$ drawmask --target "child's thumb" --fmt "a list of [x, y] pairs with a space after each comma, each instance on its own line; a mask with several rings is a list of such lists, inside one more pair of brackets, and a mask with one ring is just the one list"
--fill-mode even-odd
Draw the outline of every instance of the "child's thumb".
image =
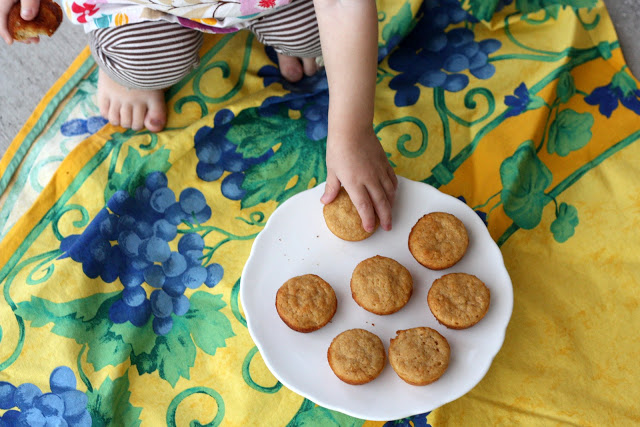
[[36, 17], [39, 11], [40, 4], [40, 0], [21, 0], [21, 15], [22, 19], [27, 20], [31, 20]]

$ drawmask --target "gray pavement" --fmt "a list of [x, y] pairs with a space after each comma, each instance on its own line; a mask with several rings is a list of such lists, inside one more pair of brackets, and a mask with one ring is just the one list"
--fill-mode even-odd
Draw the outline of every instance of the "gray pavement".
[[[23, 45], [18, 42], [9, 47], [0, 39], [0, 158], [46, 92], [55, 82], [77, 56], [86, 44], [86, 37], [82, 29], [65, 20], [53, 38], [44, 37], [38, 45]], [[640, 0], [605, 0], [619, 37], [624, 54], [630, 68], [636, 77], [640, 78]]]

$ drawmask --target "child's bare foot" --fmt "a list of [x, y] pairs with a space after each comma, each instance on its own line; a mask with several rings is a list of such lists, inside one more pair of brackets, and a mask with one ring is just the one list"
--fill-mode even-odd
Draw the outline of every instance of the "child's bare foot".
[[163, 90], [146, 90], [130, 89], [122, 86], [110, 78], [107, 74], [100, 70], [98, 85], [98, 104], [101, 115], [114, 125], [135, 130], [140, 130], [145, 127], [151, 132], [160, 132], [166, 125], [166, 107]]
[[284, 78], [291, 82], [296, 82], [302, 79], [303, 75], [312, 76], [317, 72], [318, 68], [315, 58], [308, 57], [300, 58], [288, 56], [278, 53], [279, 68], [281, 73]]

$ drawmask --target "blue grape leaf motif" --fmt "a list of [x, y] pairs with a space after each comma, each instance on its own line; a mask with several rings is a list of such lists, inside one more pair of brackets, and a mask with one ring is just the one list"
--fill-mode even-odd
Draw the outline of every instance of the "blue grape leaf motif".
[[273, 155], [273, 151], [269, 150], [254, 157], [248, 152], [245, 157], [225, 135], [233, 124], [234, 114], [229, 110], [221, 110], [215, 115], [213, 128], [205, 126], [198, 130], [194, 139], [194, 144], [198, 161], [196, 172], [199, 178], [207, 182], [216, 181], [222, 177], [226, 170], [230, 173], [224, 177], [221, 186], [222, 195], [231, 200], [241, 200], [246, 193], [242, 186], [244, 179], [244, 173], [249, 167], [263, 162]]
[[117, 190], [125, 190], [131, 194], [144, 183], [146, 176], [151, 173], [157, 171], [166, 172], [172, 166], [168, 161], [170, 150], [161, 148], [145, 156], [141, 156], [139, 152], [134, 147], [129, 147], [125, 160], [119, 173], [114, 173], [110, 177], [104, 192], [105, 201], [109, 200]]
[[566, 156], [572, 151], [578, 150], [584, 147], [591, 139], [592, 135], [591, 128], [594, 122], [593, 116], [589, 112], [579, 113], [571, 109], [566, 109], [559, 112], [556, 118], [550, 127], [547, 149], [550, 154], [556, 153], [561, 156]]
[[411, 5], [409, 2], [405, 2], [396, 15], [394, 15], [382, 29], [381, 36], [385, 43], [380, 43], [378, 49], [378, 60], [380, 61], [392, 51], [398, 44], [413, 28], [416, 23], [414, 20], [411, 9]]
[[59, 366], [51, 372], [49, 379], [50, 392], [43, 392], [33, 383], [24, 383], [17, 386], [5, 381], [0, 381], [0, 409], [7, 410], [0, 418], [0, 425], [17, 426], [68, 426], [88, 427], [92, 426], [92, 417], [88, 408], [88, 395], [76, 389], [76, 377], [72, 370], [66, 366]]
[[63, 136], [70, 137], [96, 133], [101, 128], [109, 122], [101, 116], [94, 116], [86, 119], [80, 118], [70, 120], [62, 124], [60, 128], [60, 131]]
[[515, 224], [524, 229], [534, 229], [541, 221], [543, 208], [550, 199], [543, 191], [550, 185], [552, 178], [552, 173], [542, 161], [538, 158], [533, 141], [527, 141], [520, 145], [514, 154], [502, 162], [500, 169], [500, 175], [503, 187], [501, 197], [505, 213], [513, 220]]
[[[161, 336], [171, 332], [173, 321], [172, 313], [180, 317], [189, 310], [189, 299], [183, 294], [187, 288], [196, 289], [203, 284], [213, 288], [222, 277], [222, 267], [217, 264], [202, 266], [204, 240], [200, 235], [192, 232], [192, 225], [207, 222], [212, 213], [203, 194], [195, 188], [184, 188], [177, 201], [175, 194], [168, 186], [167, 176], [160, 172], [154, 172], [147, 175], [143, 185], [135, 189], [133, 198], [125, 189], [117, 191], [81, 234], [68, 236], [61, 241], [62, 259], [69, 257], [82, 264], [83, 272], [90, 278], [100, 278], [108, 284], [119, 279], [124, 288], [118, 299], [114, 300], [109, 309], [109, 317], [113, 323], [129, 322], [138, 327], [143, 327], [152, 316], [153, 331]], [[169, 244], [181, 231], [176, 251], [171, 250]], [[180, 224], [187, 224], [190, 228], [186, 230], [177, 230]], [[153, 288], [149, 297], [143, 283]]]
[[87, 362], [93, 365], [96, 371], [108, 366], [117, 366], [129, 359], [137, 368], [140, 374], [158, 371], [158, 375], [173, 386], [180, 377], [189, 378], [189, 369], [195, 364], [195, 346], [200, 347], [206, 354], [214, 355], [218, 347], [226, 346], [226, 340], [234, 336], [230, 321], [220, 311], [225, 305], [220, 296], [196, 291], [192, 296], [192, 304], [188, 311], [181, 316], [172, 314], [172, 329], [164, 335], [157, 335], [150, 321], [139, 328], [131, 323], [113, 323], [110, 318], [110, 308], [120, 297], [119, 293], [96, 294], [89, 297], [64, 303], [56, 303], [32, 295], [31, 300], [19, 303], [16, 314], [31, 322], [31, 327], [40, 327], [53, 322], [52, 333], [73, 339], [80, 344], [88, 344]]
[[514, 94], [505, 96], [504, 102], [509, 108], [505, 111], [504, 116], [505, 118], [517, 116], [528, 110], [534, 110], [540, 108], [545, 105], [544, 99], [536, 95], [532, 95], [524, 82], [515, 89]]
[[583, 99], [590, 105], [599, 106], [599, 113], [610, 118], [614, 110], [616, 110], [620, 103], [626, 108], [640, 115], [640, 90], [638, 90], [636, 83], [632, 77], [623, 70], [616, 73], [609, 84], [595, 88], [591, 93]]
[[421, 95], [418, 85], [433, 88], [439, 87], [451, 92], [462, 91], [470, 82], [467, 72], [479, 79], [489, 79], [495, 74], [495, 68], [488, 60], [490, 55], [501, 48], [501, 42], [495, 39], [487, 39], [477, 42], [473, 31], [464, 27], [448, 29], [450, 25], [465, 22], [477, 22], [477, 19], [464, 10], [458, 0], [428, 0], [423, 2], [419, 11], [420, 19], [409, 34], [389, 56], [389, 67], [399, 72], [389, 83], [389, 87], [397, 92], [394, 99], [396, 106], [410, 106], [415, 104]]
[[575, 227], [579, 224], [578, 213], [576, 208], [563, 202], [560, 205], [556, 214], [557, 216], [555, 220], [551, 223], [550, 229], [553, 234], [555, 240], [559, 243], [564, 243], [575, 234]]
[[[242, 207], [246, 208], [272, 200], [282, 203], [294, 194], [307, 189], [312, 182], [318, 183], [326, 180], [326, 168], [325, 163], [326, 145], [308, 137], [308, 122], [305, 118], [293, 119], [289, 118], [289, 109], [286, 104], [279, 104], [276, 114], [261, 114], [260, 108], [252, 108], [244, 110], [238, 115], [233, 126], [227, 133], [227, 138], [238, 146], [240, 153], [249, 153], [253, 156], [273, 150], [274, 154], [264, 162], [253, 166], [245, 171], [245, 177], [242, 187], [246, 192], [246, 196], [242, 199]], [[295, 179], [295, 185], [289, 186], [291, 181]], [[267, 133], [265, 129], [272, 129]]]

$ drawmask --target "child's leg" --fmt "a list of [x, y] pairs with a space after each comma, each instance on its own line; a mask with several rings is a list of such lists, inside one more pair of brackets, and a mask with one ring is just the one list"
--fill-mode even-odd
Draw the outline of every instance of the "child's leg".
[[90, 33], [89, 43], [94, 57], [100, 68], [98, 91], [98, 104], [102, 115], [113, 124], [138, 130], [143, 127], [156, 132], [164, 128], [166, 121], [166, 107], [164, 99], [164, 90], [176, 83], [196, 67], [199, 63], [198, 52], [202, 44], [202, 33], [177, 24], [164, 21], [152, 21], [96, 30]]
[[278, 54], [279, 64], [282, 75], [290, 81], [296, 81], [302, 78], [303, 74], [310, 75], [314, 74], [317, 70], [315, 58], [322, 55], [319, 32], [313, 4], [313, 0], [294, 0], [291, 4], [280, 9], [255, 21], [249, 28], [254, 32], [261, 43], [273, 47]]

